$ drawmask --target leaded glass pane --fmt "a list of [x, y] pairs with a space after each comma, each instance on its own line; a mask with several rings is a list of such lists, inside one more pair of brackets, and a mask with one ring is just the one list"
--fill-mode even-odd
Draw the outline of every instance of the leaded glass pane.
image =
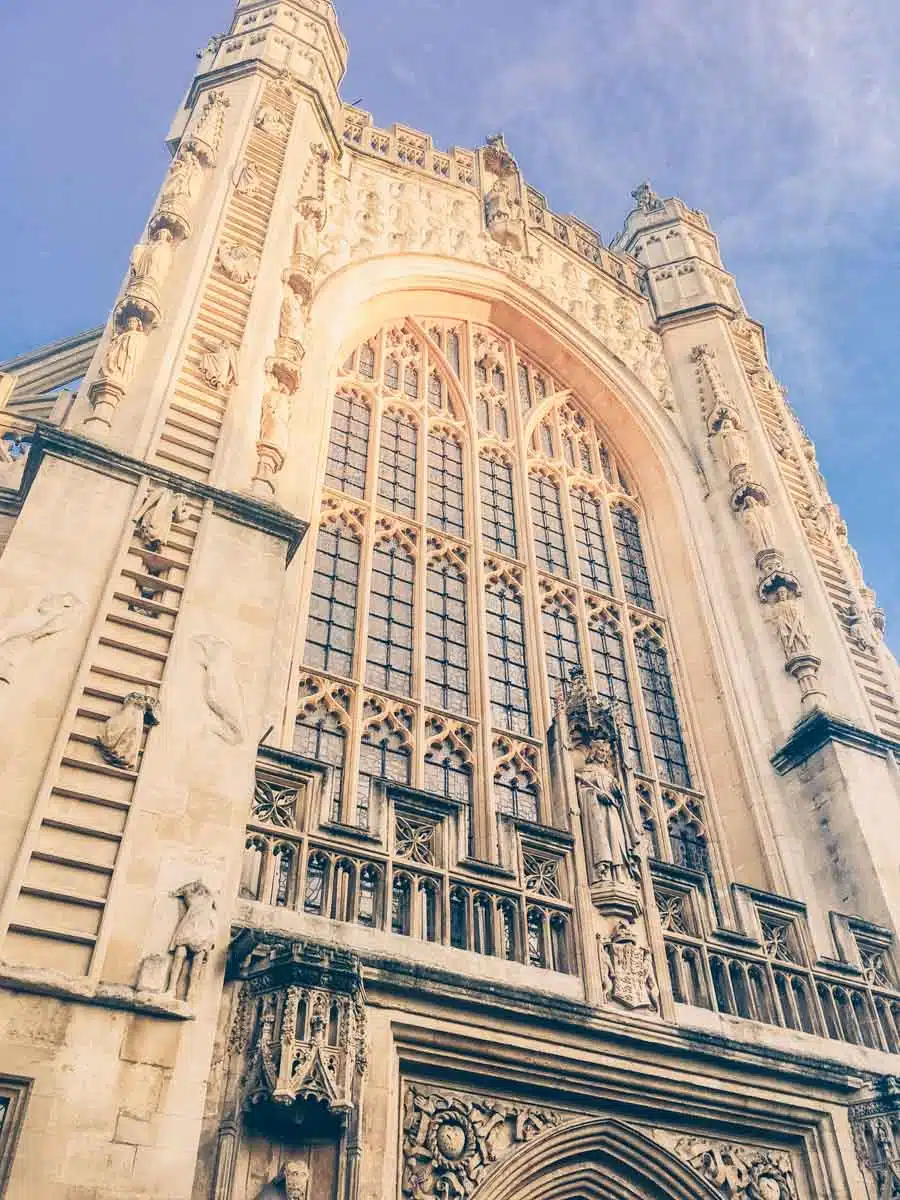
[[360, 552], [360, 541], [339, 528], [327, 527], [320, 530], [316, 550], [304, 660], [310, 666], [344, 676], [352, 674]]
[[468, 712], [468, 672], [466, 614], [466, 581], [454, 567], [446, 565], [428, 567], [426, 579], [427, 618], [426, 625], [425, 697], [428, 703], [453, 712], [463, 714]]
[[385, 413], [382, 422], [379, 462], [378, 497], [381, 502], [394, 511], [414, 516], [416, 507], [416, 471], [417, 431], [411, 420], [402, 414]]
[[449, 533], [462, 537], [464, 533], [464, 517], [462, 449], [453, 437], [441, 434], [430, 434], [428, 440], [428, 523]]
[[429, 749], [427, 753], [424, 767], [425, 789], [468, 804], [471, 799], [471, 769], [461, 753], [447, 744]]
[[599, 694], [610, 701], [617, 703], [625, 728], [625, 742], [631, 754], [633, 767], [642, 770], [642, 758], [632, 700], [627, 675], [623, 643], [620, 633], [608, 624], [591, 625], [589, 632], [596, 687]]
[[369, 408], [362, 402], [339, 394], [335, 399], [325, 477], [326, 485], [356, 497], [363, 497], [365, 490], [369, 434]]
[[362, 828], [368, 828], [372, 783], [375, 778], [408, 785], [410, 781], [410, 749], [400, 731], [392, 728], [386, 722], [368, 726], [364, 732], [360, 748], [359, 775], [357, 786], [357, 823]]
[[569, 572], [559, 488], [555, 482], [543, 475], [532, 474], [529, 480], [532, 518], [537, 561], [540, 568], [548, 573], [568, 576]]
[[654, 757], [661, 777], [674, 785], [690, 787], [691, 781], [666, 650], [647, 632], [642, 632], [634, 639], [645, 709], [649, 726]]
[[532, 821], [538, 821], [538, 794], [535, 782], [531, 775], [518, 769], [512, 762], [502, 766], [495, 776], [494, 785], [495, 801], [498, 812], [520, 817]]
[[576, 619], [564, 604], [557, 602], [544, 607], [541, 616], [544, 640], [546, 665], [550, 697], [554, 699], [568, 690], [572, 669], [581, 666]]
[[433, 408], [440, 409], [443, 407], [443, 387], [441, 378], [438, 374], [432, 373], [429, 378], [428, 393], [429, 402]]
[[630, 603], [652, 610], [654, 605], [640, 534], [638, 518], [630, 508], [623, 504], [611, 506], [611, 515], [618, 551], [626, 597]]
[[521, 599], [513, 590], [502, 583], [488, 585], [486, 592], [486, 616], [492, 724], [515, 733], [530, 735], [532, 731], [529, 696], [524, 623]]
[[399, 364], [392, 356], [385, 361], [384, 374], [385, 385], [392, 390], [397, 390], [399, 387]]
[[375, 350], [370, 344], [365, 344], [360, 348], [359, 355], [359, 365], [358, 369], [361, 376], [368, 378], [374, 378], [375, 358]]
[[410, 363], [406, 368], [404, 378], [404, 390], [407, 396], [413, 399], [418, 399], [418, 384], [419, 376], [417, 368]]
[[517, 543], [514, 512], [512, 470], [510, 466], [489, 456], [480, 456], [480, 488], [482, 519], [482, 533], [486, 544], [495, 551], [513, 557], [517, 556]]
[[584, 585], [592, 590], [612, 593], [612, 584], [602, 523], [602, 506], [600, 501], [589, 493], [579, 490], [571, 492], [571, 501], [581, 580]]
[[407, 696], [411, 694], [412, 674], [414, 559], [404, 548], [394, 541], [386, 541], [376, 546], [373, 554], [366, 670], [366, 680], [369, 685]]
[[295, 725], [293, 747], [295, 752], [307, 758], [330, 764], [334, 769], [331, 816], [333, 820], [340, 820], [341, 800], [346, 743], [345, 731], [336, 713], [330, 711], [324, 703], [320, 703], [314, 710], [300, 714]]

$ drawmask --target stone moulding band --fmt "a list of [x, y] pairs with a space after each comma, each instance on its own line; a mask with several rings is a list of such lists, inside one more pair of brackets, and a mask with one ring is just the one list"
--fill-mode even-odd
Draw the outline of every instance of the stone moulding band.
[[120, 453], [90, 439], [63, 430], [44, 422], [38, 422], [21, 486], [20, 497], [24, 501], [45, 455], [80, 463], [88, 468], [120, 480], [137, 483], [141, 478], [147, 478], [182, 495], [190, 496], [202, 502], [212, 501], [214, 512], [228, 519], [261, 531], [287, 543], [287, 563], [291, 560], [302, 542], [309, 524], [273, 504], [187, 478], [155, 464]]
[[53, 997], [94, 1006], [141, 1013], [182, 1021], [194, 1020], [196, 1014], [186, 1003], [173, 997], [143, 991], [128, 985], [106, 984], [79, 977], [73, 977], [50, 969], [20, 967], [0, 962], [0, 989]]
[[787, 741], [770, 759], [779, 774], [784, 775], [805, 762], [819, 750], [830, 743], [836, 743], [884, 758], [891, 754], [900, 760], [900, 742], [861, 728], [839, 717], [832, 716], [821, 710], [816, 710], [796, 725]]

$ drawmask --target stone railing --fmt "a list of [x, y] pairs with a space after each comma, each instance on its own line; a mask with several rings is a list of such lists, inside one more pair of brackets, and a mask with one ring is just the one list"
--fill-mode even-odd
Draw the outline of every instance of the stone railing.
[[343, 139], [348, 146], [402, 166], [419, 170], [430, 176], [470, 188], [476, 188], [476, 158], [473, 152], [453, 147], [447, 154], [435, 149], [429, 136], [401, 125], [394, 125], [391, 130], [383, 130], [374, 126], [370, 114], [349, 105], [344, 108], [344, 126]]

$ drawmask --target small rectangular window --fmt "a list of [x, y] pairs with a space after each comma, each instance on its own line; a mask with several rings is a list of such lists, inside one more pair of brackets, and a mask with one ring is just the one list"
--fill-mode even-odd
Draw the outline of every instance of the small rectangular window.
[[0, 1195], [4, 1195], [32, 1086], [32, 1080], [13, 1076], [0, 1076]]

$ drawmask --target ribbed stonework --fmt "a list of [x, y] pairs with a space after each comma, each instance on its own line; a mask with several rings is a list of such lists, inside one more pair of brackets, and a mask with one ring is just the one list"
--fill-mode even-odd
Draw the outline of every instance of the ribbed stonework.
[[79, 1200], [634, 1200], [883, 1200], [900, 1195], [900, 996], [897, 967], [900, 681], [879, 610], [815, 460], [703, 214], [639, 185], [622, 231], [608, 244], [526, 182], [504, 138], [445, 153], [413, 127], [381, 128], [337, 95], [348, 51], [328, 0], [241, 0], [228, 32], [209, 41], [168, 140], [172, 159], [104, 326], [0, 365], [0, 991], [0, 1195]]

